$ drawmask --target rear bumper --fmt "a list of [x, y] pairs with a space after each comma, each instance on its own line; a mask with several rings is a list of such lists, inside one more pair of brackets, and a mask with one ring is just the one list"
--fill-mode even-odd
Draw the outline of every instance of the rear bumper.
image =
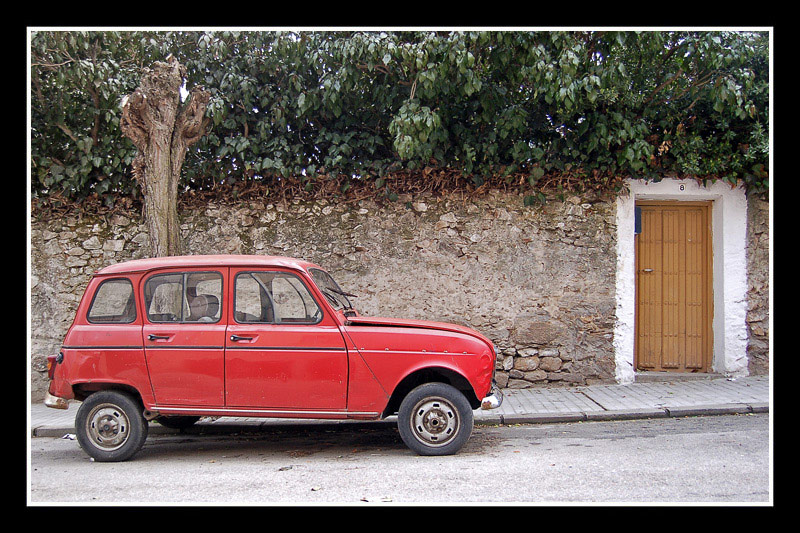
[[47, 407], [58, 409], [68, 409], [68, 399], [58, 397], [53, 395], [48, 391], [45, 396], [44, 403]]
[[487, 410], [499, 408], [502, 404], [503, 400], [503, 394], [499, 388], [493, 383], [488, 395], [482, 399], [481, 404], [481, 410]]

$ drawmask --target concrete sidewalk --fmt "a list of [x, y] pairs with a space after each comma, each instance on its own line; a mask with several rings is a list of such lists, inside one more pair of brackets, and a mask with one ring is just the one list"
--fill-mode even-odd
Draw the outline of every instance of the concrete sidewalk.
[[[475, 424], [513, 424], [671, 417], [728, 414], [760, 413], [769, 412], [770, 396], [768, 375], [730, 379], [723, 377], [674, 381], [638, 382], [626, 385], [599, 385], [579, 387], [570, 387], [515, 389], [503, 389], [504, 401], [500, 408], [488, 411], [475, 410]], [[39, 402], [30, 405], [30, 429], [32, 437], [62, 437], [75, 432], [74, 420], [79, 404], [72, 401], [68, 410], [51, 409]], [[236, 431], [248, 428], [257, 428], [267, 424], [308, 424], [316, 422], [306, 420], [223, 417], [218, 419], [202, 419], [195, 427], [209, 430]], [[151, 433], [176, 433], [152, 422], [149, 429]], [[339, 423], [352, 423], [352, 421], [332, 421]]]

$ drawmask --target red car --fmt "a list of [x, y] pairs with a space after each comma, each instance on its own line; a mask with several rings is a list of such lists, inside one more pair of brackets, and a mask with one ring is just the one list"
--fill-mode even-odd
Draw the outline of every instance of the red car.
[[204, 416], [272, 417], [377, 420], [396, 414], [401, 438], [414, 452], [425, 455], [456, 454], [472, 433], [474, 408], [498, 408], [503, 396], [493, 383], [496, 355], [492, 341], [474, 330], [457, 325], [427, 321], [361, 317], [353, 307], [350, 298], [324, 269], [310, 263], [285, 257], [214, 255], [133, 260], [103, 268], [92, 276], [58, 356], [47, 357], [50, 382], [45, 405], [65, 410], [68, 398], [82, 401], [76, 415], [76, 434], [81, 447], [97, 461], [123, 461], [133, 456], [145, 442], [150, 419], [169, 427], [187, 427]]

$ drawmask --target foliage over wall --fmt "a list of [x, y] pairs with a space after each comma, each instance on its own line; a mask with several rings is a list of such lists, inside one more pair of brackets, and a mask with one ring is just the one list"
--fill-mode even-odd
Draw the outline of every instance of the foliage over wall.
[[407, 185], [446, 175], [475, 188], [490, 180], [522, 185], [532, 199], [552, 176], [568, 177], [572, 188], [618, 189], [620, 176], [659, 179], [667, 174], [745, 183], [750, 190], [764, 193], [768, 189], [769, 34], [754, 32], [487, 31], [153, 32], [36, 31], [31, 34], [31, 190], [37, 201], [73, 201], [91, 198], [109, 203], [140, 194], [129, 169], [136, 150], [119, 130], [121, 100], [138, 85], [141, 68], [172, 54], [187, 67], [186, 86], [203, 85], [212, 95], [206, 114], [212, 119], [210, 133], [190, 151], [183, 168], [183, 190], [202, 191], [239, 184], [277, 188], [290, 182], [311, 193], [333, 183], [338, 195], [354, 185], [371, 187], [376, 193], [394, 200], [400, 175]]

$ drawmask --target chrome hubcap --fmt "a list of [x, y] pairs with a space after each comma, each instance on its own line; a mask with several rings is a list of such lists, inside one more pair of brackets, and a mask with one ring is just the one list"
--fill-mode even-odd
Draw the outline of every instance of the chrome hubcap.
[[112, 404], [101, 404], [94, 408], [87, 418], [87, 433], [90, 437], [91, 442], [97, 447], [106, 451], [112, 451], [124, 445], [128, 438], [129, 432], [129, 422], [127, 417], [123, 411], [117, 406]]
[[443, 398], [435, 397], [422, 400], [415, 406], [414, 414], [411, 418], [411, 424], [413, 432], [417, 439], [429, 446], [437, 447], [445, 445], [457, 435], [460, 422], [457, 411], [452, 404]]

